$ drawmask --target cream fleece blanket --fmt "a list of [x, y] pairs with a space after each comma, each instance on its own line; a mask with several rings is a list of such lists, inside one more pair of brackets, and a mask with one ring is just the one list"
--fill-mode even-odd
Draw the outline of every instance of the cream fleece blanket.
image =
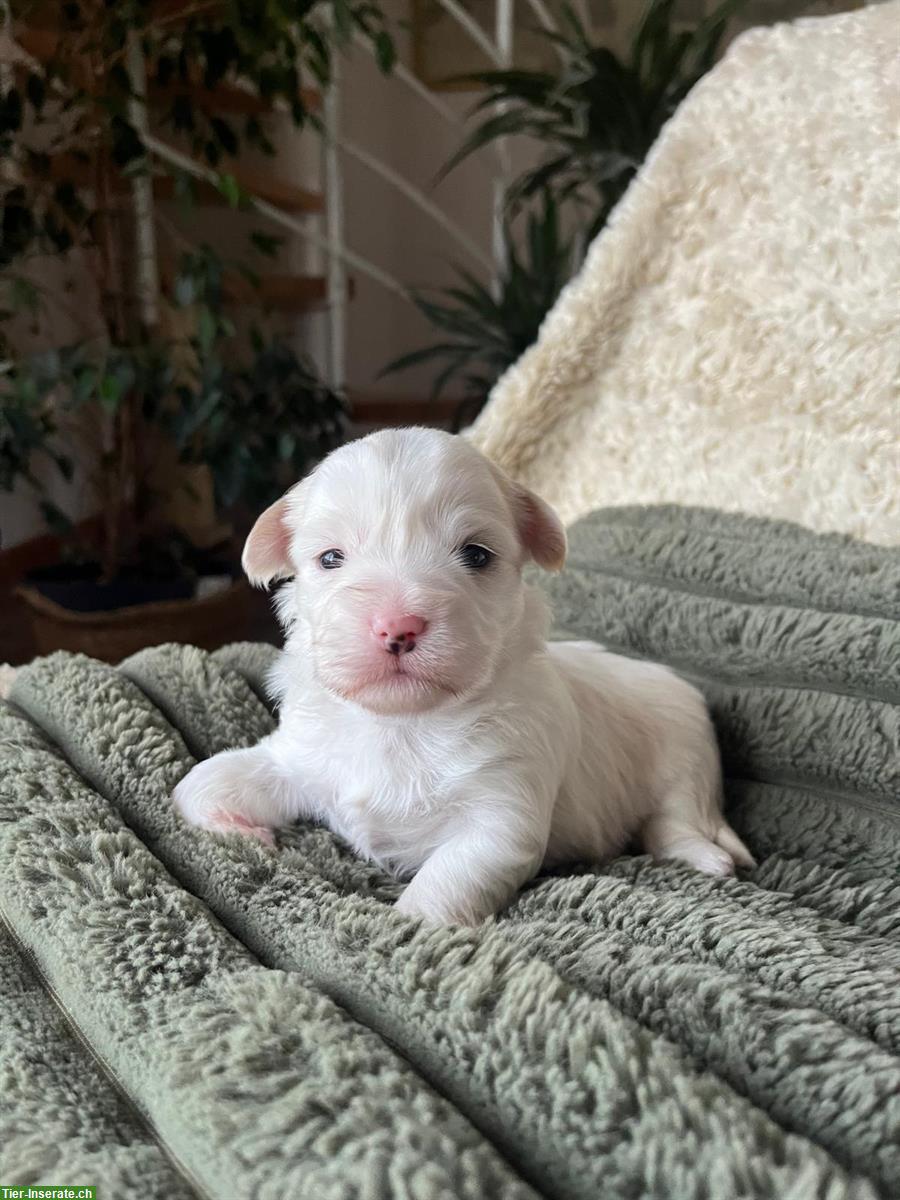
[[568, 522], [601, 505], [658, 502], [699, 504], [795, 520], [814, 529], [847, 532], [884, 544], [900, 541], [900, 433], [898, 304], [900, 179], [897, 125], [900, 102], [900, 3], [892, 2], [845, 14], [750, 31], [737, 39], [723, 60], [694, 90], [671, 121], [582, 267], [545, 321], [538, 341], [499, 382], [470, 435], [485, 452], [553, 503]]

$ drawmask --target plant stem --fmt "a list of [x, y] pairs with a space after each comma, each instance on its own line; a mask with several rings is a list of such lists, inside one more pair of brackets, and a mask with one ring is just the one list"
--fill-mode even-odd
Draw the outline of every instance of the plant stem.
[[[111, 445], [109, 453], [101, 459], [101, 494], [104, 498], [103, 525], [103, 543], [101, 563], [103, 581], [109, 581], [114, 578], [121, 564], [123, 547], [122, 517], [129, 499], [131, 466], [129, 448], [133, 434], [129, 412], [129, 397], [121, 401], [111, 420]], [[127, 334], [127, 322], [122, 285], [121, 253], [113, 223], [113, 185], [108, 154], [105, 148], [100, 145], [95, 160], [96, 193], [98, 205], [98, 238], [101, 296], [111, 345], [124, 345]]]

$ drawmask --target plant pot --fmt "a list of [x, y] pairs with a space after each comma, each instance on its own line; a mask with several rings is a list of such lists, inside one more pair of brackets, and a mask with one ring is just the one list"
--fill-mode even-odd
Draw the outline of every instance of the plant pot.
[[118, 577], [108, 582], [101, 582], [99, 565], [91, 563], [81, 564], [57, 563], [33, 570], [25, 579], [25, 585], [69, 612], [80, 613], [109, 613], [116, 610], [168, 601], [191, 599], [195, 586], [193, 580], [182, 577], [152, 579], [135, 576]]
[[29, 611], [36, 649], [40, 655], [60, 650], [80, 652], [113, 664], [145, 647], [165, 642], [188, 643], [212, 650], [229, 642], [245, 640], [258, 634], [262, 598], [254, 594], [246, 581], [237, 580], [224, 589], [198, 598], [193, 596], [134, 604], [102, 611], [75, 611], [50, 598], [35, 587], [27, 585], [18, 588], [15, 592]]

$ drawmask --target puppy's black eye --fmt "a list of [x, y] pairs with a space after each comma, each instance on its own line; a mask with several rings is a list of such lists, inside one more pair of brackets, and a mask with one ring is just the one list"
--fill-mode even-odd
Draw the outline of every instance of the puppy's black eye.
[[344, 555], [339, 549], [330, 549], [319, 556], [319, 563], [323, 569], [331, 570], [339, 568], [342, 564], [344, 560]]
[[470, 543], [462, 547], [458, 553], [464, 565], [471, 570], [481, 570], [489, 566], [495, 556], [491, 551], [478, 544]]

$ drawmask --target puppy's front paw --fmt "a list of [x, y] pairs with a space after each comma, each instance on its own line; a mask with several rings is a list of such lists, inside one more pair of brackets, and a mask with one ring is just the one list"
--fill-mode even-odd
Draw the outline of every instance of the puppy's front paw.
[[693, 838], [684, 838], [668, 847], [664, 853], [658, 856], [661, 859], [677, 859], [706, 874], [717, 876], [729, 876], [734, 874], [735, 870], [734, 860], [729, 853], [704, 837], [698, 836]]
[[433, 927], [456, 925], [473, 926], [479, 923], [474, 918], [448, 909], [432, 900], [427, 900], [417, 894], [411, 887], [407, 887], [394, 906], [397, 911], [408, 917], [421, 920], [423, 924]]
[[244, 836], [254, 838], [266, 845], [271, 847], [275, 846], [274, 830], [266, 826], [255, 824], [243, 814], [225, 809], [216, 809], [210, 815], [210, 819], [204, 827], [218, 833], [238, 833]]
[[198, 764], [181, 780], [172, 793], [173, 804], [188, 823], [218, 834], [235, 833], [256, 839], [266, 845], [275, 847], [274, 829], [254, 821], [242, 811], [228, 762], [214, 758]]

